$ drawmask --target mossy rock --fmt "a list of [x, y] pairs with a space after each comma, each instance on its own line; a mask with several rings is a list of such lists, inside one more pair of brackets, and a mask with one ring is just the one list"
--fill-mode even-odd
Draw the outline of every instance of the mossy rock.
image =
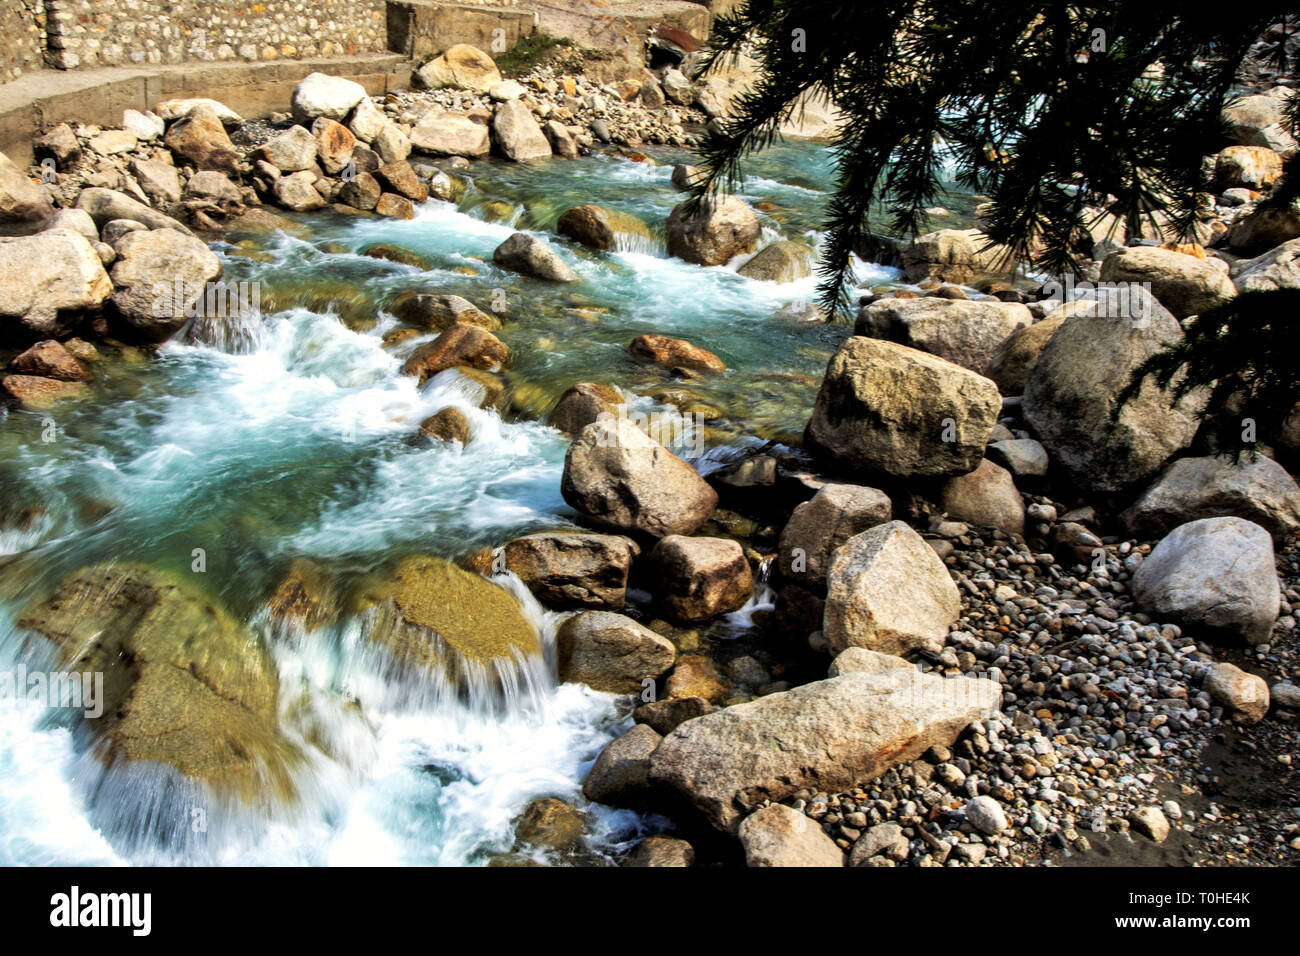
[[281, 734], [278, 721], [279, 682], [273, 658], [258, 638], [181, 578], [141, 565], [106, 565], [84, 569], [67, 576], [48, 599], [28, 608], [19, 618], [18, 627], [44, 636], [55, 646], [61, 670], [104, 674], [103, 715], [85, 720], [92, 747], [106, 763], [151, 762], [169, 765], [185, 776], [206, 783], [220, 795], [255, 803], [272, 798], [284, 801], [293, 798], [292, 768], [302, 759], [298, 749]]
[[455, 686], [464, 686], [502, 662], [518, 662], [541, 653], [541, 640], [535, 628], [526, 620], [517, 601], [508, 591], [441, 558], [415, 555], [402, 560], [392, 573], [363, 587], [356, 598], [357, 609], [366, 614], [365, 629], [366, 638], [387, 648], [400, 670], [426, 675], [440, 674]]

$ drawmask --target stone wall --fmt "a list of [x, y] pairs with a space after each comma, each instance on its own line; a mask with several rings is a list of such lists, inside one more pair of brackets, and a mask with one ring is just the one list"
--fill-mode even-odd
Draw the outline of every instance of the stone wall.
[[[198, 62], [293, 60], [386, 51], [385, 0], [43, 0], [48, 22], [50, 64], [65, 69], [125, 65], [150, 65]], [[39, 0], [15, 0], [20, 4], [35, 5]]]
[[44, 64], [45, 32], [45, 14], [42, 0], [3, 0], [0, 4], [0, 61], [0, 82], [6, 82], [24, 74], [41, 68]]

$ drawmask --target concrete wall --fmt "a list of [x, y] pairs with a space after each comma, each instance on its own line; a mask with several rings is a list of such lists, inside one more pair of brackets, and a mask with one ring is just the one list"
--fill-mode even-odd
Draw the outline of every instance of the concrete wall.
[[534, 12], [507, 0], [468, 4], [431, 2], [427, 0], [387, 0], [387, 46], [390, 51], [400, 53], [422, 63], [458, 43], [468, 43], [495, 56], [512, 49], [520, 39], [532, 35], [535, 28]]

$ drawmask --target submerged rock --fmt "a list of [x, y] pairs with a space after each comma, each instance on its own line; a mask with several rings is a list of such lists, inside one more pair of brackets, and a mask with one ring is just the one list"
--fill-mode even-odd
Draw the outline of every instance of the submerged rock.
[[650, 231], [644, 222], [632, 215], [592, 204], [587, 204], [570, 208], [561, 215], [557, 223], [556, 232], [585, 246], [600, 250], [609, 251], [617, 249], [617, 236], [623, 234], [650, 237]]
[[416, 376], [420, 384], [442, 371], [462, 365], [481, 370], [493, 370], [507, 363], [509, 354], [505, 346], [491, 333], [477, 326], [458, 323], [453, 325], [432, 342], [420, 347], [408, 358], [403, 367], [403, 374]]
[[629, 351], [636, 356], [669, 368], [681, 368], [714, 371], [726, 370], [726, 365], [720, 358], [709, 351], [688, 341], [652, 333], [638, 336], [629, 344]]
[[104, 673], [103, 715], [87, 720], [96, 752], [107, 765], [163, 763], [219, 792], [252, 803], [293, 795], [291, 771], [301, 758], [297, 748], [282, 735], [278, 723], [279, 683], [275, 664], [266, 648], [240, 624], [177, 578], [137, 564], [88, 568], [66, 577], [49, 599], [25, 611], [17, 625], [51, 640], [65, 669]]
[[493, 259], [500, 266], [522, 274], [554, 282], [576, 282], [579, 278], [563, 261], [556, 252], [541, 239], [522, 232], [516, 232], [494, 250]]

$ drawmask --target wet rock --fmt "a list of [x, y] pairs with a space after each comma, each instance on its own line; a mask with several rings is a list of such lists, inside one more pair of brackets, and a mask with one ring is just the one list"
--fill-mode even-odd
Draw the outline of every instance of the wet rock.
[[110, 274], [114, 288], [111, 300], [121, 318], [141, 337], [148, 341], [160, 342], [170, 337], [190, 318], [199, 313], [206, 298], [208, 283], [222, 275], [222, 264], [202, 240], [167, 229], [129, 232], [114, 245], [118, 257]]
[[435, 156], [461, 156], [471, 158], [480, 158], [488, 155], [490, 148], [490, 136], [488, 127], [468, 115], [443, 111], [434, 109], [425, 114], [409, 135], [412, 149]]
[[941, 494], [941, 507], [951, 518], [997, 529], [1009, 534], [1024, 535], [1025, 507], [1010, 472], [985, 458], [973, 472], [948, 479]]
[[738, 274], [755, 280], [788, 283], [812, 274], [813, 256], [808, 249], [800, 244], [785, 240], [781, 240], [770, 244], [761, 250], [751, 259], [738, 269]]
[[549, 606], [560, 608], [581, 607], [619, 609], [625, 604], [628, 573], [634, 556], [640, 554], [640, 548], [630, 539], [621, 536], [575, 533], [543, 532], [514, 539], [504, 546], [505, 566], [523, 581], [538, 599]]
[[697, 622], [737, 610], [753, 596], [753, 581], [749, 564], [739, 543], [729, 539], [669, 535], [660, 540], [651, 551], [649, 558], [655, 570], [655, 598], [671, 617], [684, 622]]
[[549, 158], [552, 154], [550, 143], [528, 107], [521, 100], [512, 100], [498, 105], [493, 116], [491, 131], [492, 138], [499, 153], [511, 161], [522, 162]]
[[280, 733], [278, 718], [278, 677], [273, 659], [261, 642], [221, 609], [213, 606], [182, 581], [143, 566], [126, 564], [84, 569], [66, 577], [48, 600], [25, 611], [17, 625], [51, 640], [65, 668], [106, 673], [103, 715], [88, 721], [97, 757], [108, 764], [166, 765], [224, 795], [250, 803], [289, 797], [295, 790], [291, 770], [301, 758], [295, 746]]
[[671, 179], [672, 185], [681, 191], [688, 191], [704, 175], [704, 171], [699, 167], [687, 164], [677, 164], [672, 168]]
[[503, 80], [491, 56], [471, 45], [462, 43], [451, 46], [439, 56], [419, 68], [412, 77], [413, 81], [419, 87], [430, 90], [450, 87], [485, 93]]
[[568, 129], [565, 125], [555, 120], [548, 120], [542, 126], [542, 130], [548, 141], [554, 154], [563, 159], [573, 159], [579, 157], [579, 149]]
[[1267, 714], [1270, 704], [1270, 694], [1266, 682], [1258, 676], [1248, 673], [1229, 663], [1222, 662], [1214, 665], [1206, 676], [1204, 686], [1214, 700], [1220, 704], [1237, 722], [1248, 725], [1260, 722]]
[[516, 839], [526, 844], [539, 847], [548, 847], [559, 850], [571, 849], [582, 844], [586, 829], [586, 823], [581, 813], [568, 803], [553, 797], [530, 800], [516, 826], [515, 833]]
[[579, 278], [563, 261], [555, 251], [541, 239], [522, 232], [516, 232], [494, 250], [493, 261], [504, 268], [526, 275], [552, 282], [576, 282]]
[[691, 215], [687, 214], [686, 203], [679, 204], [671, 211], [666, 228], [668, 254], [703, 266], [723, 265], [737, 255], [754, 251], [761, 233], [760, 221], [754, 211], [741, 200], [729, 196], [707, 200]]
[[827, 572], [834, 552], [850, 538], [870, 528], [891, 520], [891, 505], [889, 497], [875, 488], [844, 484], [827, 484], [820, 489], [812, 499], [797, 506], [780, 535], [778, 565], [783, 576], [817, 590], [825, 589]]
[[727, 697], [730, 691], [710, 658], [699, 655], [686, 655], [679, 658], [665, 683], [665, 693], [669, 699], [702, 699], [712, 704], [721, 704]]
[[417, 556], [403, 560], [391, 574], [366, 586], [355, 602], [364, 611], [363, 628], [365, 639], [387, 650], [391, 676], [412, 676], [437, 686], [464, 687], [479, 680], [495, 666], [510, 665], [541, 654], [541, 640], [535, 628], [527, 621], [514, 597], [507, 591], [440, 558]]
[[1023, 415], [1050, 454], [1080, 488], [1097, 493], [1115, 493], [1153, 476], [1172, 455], [1189, 445], [1199, 425], [1197, 411], [1204, 398], [1189, 397], [1177, 405], [1149, 379], [1112, 426], [1111, 413], [1117, 395], [1128, 383], [1132, 370], [1169, 342], [1182, 341], [1183, 331], [1175, 318], [1141, 288], [1128, 288], [1126, 306], [1114, 297], [1095, 314], [1076, 314], [1068, 317], [1046, 345], [1029, 375], [1023, 403]]
[[468, 419], [462, 411], [453, 407], [447, 407], [421, 422], [419, 428], [421, 433], [436, 441], [451, 442], [458, 442], [463, 446], [468, 444], [471, 436], [471, 429]]
[[408, 162], [398, 161], [383, 165], [375, 170], [374, 175], [386, 190], [397, 194], [414, 203], [421, 203], [428, 199], [429, 193], [428, 187], [420, 180]]
[[338, 597], [334, 586], [321, 566], [305, 558], [293, 558], [287, 571], [268, 603], [269, 614], [277, 624], [280, 636], [289, 636], [292, 631], [308, 633], [318, 630], [335, 620], [338, 608]]
[[1300, 528], [1300, 489], [1285, 469], [1269, 458], [1258, 456], [1252, 461], [1246, 457], [1235, 463], [1228, 457], [1183, 458], [1170, 464], [1134, 504], [1121, 516], [1127, 530], [1134, 536], [1161, 537], [1185, 522], [1211, 517], [1232, 516], [1246, 519], [1264, 527], [1279, 541]]
[[564, 392], [548, 416], [547, 423], [571, 436], [576, 436], [588, 425], [594, 423], [604, 414], [613, 415], [616, 407], [625, 403], [622, 394], [611, 386], [588, 382], [575, 384]]
[[458, 323], [477, 326], [490, 331], [500, 328], [500, 322], [493, 316], [481, 310], [471, 302], [459, 296], [408, 292], [399, 295], [390, 306], [392, 313], [405, 323], [424, 329], [443, 331]]
[[694, 865], [695, 852], [691, 844], [684, 840], [660, 835], [647, 837], [636, 847], [622, 865], [626, 867], [690, 867]]
[[376, 214], [384, 217], [405, 220], [414, 219], [414, 211], [411, 201], [405, 197], [392, 192], [383, 192], [376, 203], [375, 210]]
[[407, 360], [403, 367], [403, 373], [416, 376], [421, 384], [440, 371], [462, 365], [483, 370], [493, 370], [507, 364], [509, 357], [508, 349], [491, 333], [477, 326], [457, 323], [449, 328], [433, 341], [417, 349]]
[[78, 232], [64, 229], [42, 232], [32, 236], [0, 239], [0, 327], [16, 322], [29, 333], [47, 335], [63, 331], [79, 311], [96, 309], [112, 291], [112, 284], [93, 245]]
[[354, 177], [344, 182], [338, 192], [337, 197], [339, 201], [355, 208], [367, 211], [373, 210], [377, 204], [383, 190], [378, 180], [368, 172], [360, 172]]
[[597, 758], [583, 784], [582, 790], [584, 797], [593, 802], [614, 806], [635, 808], [643, 806], [651, 789], [648, 778], [651, 756], [663, 738], [645, 724], [637, 724], [621, 736], [607, 745]]
[[725, 363], [711, 352], [685, 340], [652, 333], [638, 336], [629, 344], [629, 351], [635, 356], [669, 368], [681, 368], [720, 371], [727, 369]]
[[824, 634], [833, 654], [850, 647], [862, 647], [887, 653], [902, 654], [915, 649], [940, 650], [950, 625], [961, 611], [960, 595], [945, 565], [920, 535], [902, 521], [890, 521], [850, 538], [833, 556], [828, 576], [828, 592], [825, 609]]
[[88, 380], [90, 376], [85, 367], [58, 342], [54, 340], [45, 340], [37, 343], [14, 358], [9, 367], [12, 372], [23, 375], [34, 375], [71, 382]]
[[805, 436], [807, 447], [844, 468], [899, 477], [965, 474], [978, 466], [1001, 409], [1001, 399], [994, 382], [935, 356], [889, 342], [856, 336], [847, 340], [828, 365]]
[[82, 398], [90, 393], [85, 383], [62, 381], [41, 376], [19, 375], [5, 375], [0, 381], [6, 393], [23, 408], [34, 411], [47, 409], [64, 400]]
[[694, 533], [709, 517], [717, 505], [717, 494], [690, 466], [625, 419], [604, 420], [588, 425], [571, 444], [566, 456], [561, 489], [565, 501], [590, 520], [605, 527], [657, 536]]
[[1152, 295], [1177, 319], [1199, 314], [1230, 300], [1237, 292], [1227, 273], [1215, 268], [1206, 261], [1187, 254], [1153, 246], [1134, 246], [1124, 248], [1107, 257], [1102, 264], [1100, 276], [1102, 282], [1125, 283], [1150, 283]]
[[1216, 517], [1187, 522], [1169, 533], [1142, 563], [1132, 578], [1132, 594], [1139, 607], [1157, 619], [1183, 625], [1205, 640], [1257, 644], [1267, 641], [1278, 612], [1280, 596], [1271, 537], [1265, 529], [1240, 517]]
[[844, 865], [843, 854], [832, 839], [824, 833], [819, 825], [800, 811], [778, 804], [773, 804], [754, 812], [744, 819], [738, 827], [737, 835], [745, 852], [747, 867], [840, 867]]
[[585, 611], [565, 620], [557, 635], [559, 674], [561, 682], [579, 682], [601, 691], [618, 694], [639, 693], [673, 666], [677, 653], [671, 642], [624, 615], [606, 611]]
[[314, 71], [300, 81], [292, 93], [291, 109], [294, 121], [306, 126], [320, 116], [341, 122], [367, 95], [364, 87], [359, 83], [340, 77], [336, 77]]
[[242, 156], [232, 143], [216, 113], [205, 105], [199, 105], [169, 127], [165, 137], [166, 144], [173, 154], [200, 170], [213, 170], [238, 176]]
[[571, 207], [560, 216], [556, 228], [558, 234], [594, 249], [609, 251], [617, 248], [617, 237], [620, 233], [649, 237], [649, 229], [642, 221], [631, 215], [592, 204]]
[[879, 673], [855, 673], [808, 684], [686, 721], [665, 738], [651, 757], [650, 781], [670, 786], [690, 800], [718, 829], [733, 830], [748, 812], [766, 800], [782, 801], [802, 788], [825, 790], [864, 784], [900, 763], [910, 762], [936, 744], [949, 746], [969, 723], [990, 716], [997, 708], [1002, 695], [999, 684], [985, 679], [952, 679], [898, 669]]

